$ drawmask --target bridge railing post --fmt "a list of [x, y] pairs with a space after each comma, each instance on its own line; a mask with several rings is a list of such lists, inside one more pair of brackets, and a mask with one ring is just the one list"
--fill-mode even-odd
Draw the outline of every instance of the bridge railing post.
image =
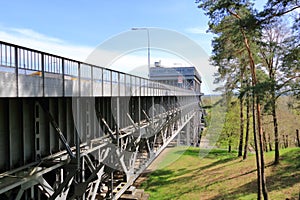
[[45, 97], [45, 55], [43, 52], [41, 55], [41, 67], [42, 73], [41, 71], [42, 75], [42, 96]]
[[18, 50], [19, 52], [18, 47], [14, 46], [14, 51], [15, 67], [15, 71], [16, 75], [15, 73], [16, 79], [16, 95], [18, 98], [19, 94], [19, 68], [18, 64], [19, 66], [18, 62], [19, 63], [18, 61], [19, 57], [18, 52]]
[[94, 77], [93, 79], [94, 75], [94, 66], [90, 66], [91, 70], [91, 74], [90, 81], [91, 79], [90, 84], [91, 84], [90, 87], [91, 93], [90, 91], [90, 96], [94, 96], [94, 91], [93, 93], [94, 89]]
[[61, 74], [62, 78], [62, 96], [65, 97], [65, 60], [66, 59], [62, 58], [62, 76]]

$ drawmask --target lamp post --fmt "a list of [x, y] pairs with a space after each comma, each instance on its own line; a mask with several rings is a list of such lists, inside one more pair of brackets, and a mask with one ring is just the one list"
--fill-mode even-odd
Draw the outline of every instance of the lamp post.
[[147, 32], [147, 36], [148, 46], [147, 50], [148, 54], [148, 77], [150, 80], [150, 36], [149, 29], [147, 28], [141, 27], [143, 28], [132, 28], [131, 30], [135, 31], [136, 30], [146, 30]]

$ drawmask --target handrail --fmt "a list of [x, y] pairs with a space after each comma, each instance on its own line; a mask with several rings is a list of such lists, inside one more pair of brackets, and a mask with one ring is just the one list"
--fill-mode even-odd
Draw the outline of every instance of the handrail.
[[[102, 83], [109, 82], [112, 90], [112, 85], [121, 84], [126, 87], [130, 85], [130, 89], [138, 87], [140, 91], [142, 86], [144, 87], [153, 89], [153, 94], [155, 89], [166, 91], [168, 91], [174, 94], [179, 93], [186, 95], [196, 95], [194, 91], [178, 87], [160, 83], [149, 79], [103, 67], [87, 63], [37, 50], [1, 41], [0, 42], [0, 67], [4, 68], [6, 67], [15, 69], [17, 88], [18, 86], [18, 78], [19, 74], [32, 75], [30, 76], [42, 77], [43, 89], [44, 91], [45, 83], [45, 77], [55, 76], [64, 82], [70, 80], [79, 80], [78, 88], [80, 92], [80, 83], [84, 81], [91, 81], [91, 85], [96, 81], [101, 81]], [[123, 80], [119, 79], [122, 75]], [[43, 91], [43, 97], [46, 93]], [[94, 88], [90, 88], [92, 92]]]

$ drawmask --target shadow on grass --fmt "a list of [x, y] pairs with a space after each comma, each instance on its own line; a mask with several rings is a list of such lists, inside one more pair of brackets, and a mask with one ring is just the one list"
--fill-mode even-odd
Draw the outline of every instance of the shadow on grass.
[[[189, 156], [203, 158], [207, 159], [211, 159], [215, 160], [216, 158], [220, 160], [218, 160], [216, 161], [207, 165], [201, 167], [196, 171], [201, 171], [207, 169], [212, 168], [218, 165], [224, 164], [231, 161], [238, 159], [236, 150], [231, 152], [232, 153], [228, 153], [228, 151], [223, 149], [201, 149], [199, 152], [199, 148], [189, 148], [185, 150], [180, 150], [175, 152], [175, 154], [181, 154], [184, 156]], [[205, 157], [203, 157], [199, 154], [202, 152], [202, 154], [205, 154]]]
[[[173, 170], [163, 169], [152, 172], [150, 177], [143, 184], [143, 188], [151, 192], [155, 195], [160, 195], [162, 191], [160, 191], [162, 187], [166, 190], [163, 194], [164, 197], [159, 196], [160, 199], [179, 199], [182, 195], [197, 191], [200, 193], [203, 188], [207, 188], [215, 184], [227, 184], [227, 181], [234, 179], [238, 179], [246, 175], [256, 172], [256, 169], [250, 169], [244, 173], [229, 177], [224, 177], [221, 179], [205, 185], [206, 186], [192, 185], [187, 187], [192, 179], [197, 179], [198, 176], [202, 176], [201, 171], [204, 170], [217, 170], [222, 167], [235, 164], [237, 162], [228, 162], [238, 159], [235, 154], [228, 154], [226, 150], [213, 150], [205, 157], [208, 159], [219, 159], [216, 161], [200, 167], [195, 170], [185, 169], [187, 168], [181, 168], [175, 171]], [[291, 149], [281, 155], [280, 164], [275, 166], [270, 164], [266, 167], [271, 173], [267, 178], [267, 187], [269, 192], [273, 191], [272, 195], [282, 195], [280, 196], [273, 196], [269, 199], [283, 199], [281, 198], [297, 199], [300, 191], [297, 188], [289, 191], [291, 195], [287, 196], [274, 192], [293, 187], [294, 189], [298, 183], [300, 186], [300, 149]], [[221, 192], [211, 199], [242, 199], [240, 198], [251, 199], [256, 198], [257, 186], [257, 182], [255, 178], [253, 181], [248, 182], [245, 179], [245, 184], [238, 187], [232, 186], [234, 189], [230, 191], [232, 192], [226, 191]], [[189, 149], [183, 154], [190, 156], [198, 156], [199, 150], [193, 149]], [[175, 184], [176, 189], [172, 188]], [[206, 171], [205, 173], [211, 173]]]
[[218, 166], [221, 165], [223, 166], [218, 167], [218, 170], [223, 167], [225, 167], [224, 164], [225, 164], [232, 161], [239, 159], [235, 157], [230, 157], [232, 158], [227, 158], [221, 159], [206, 165], [202, 166], [198, 168], [196, 168], [198, 169], [193, 171], [196, 173], [200, 173], [200, 172], [205, 170], [209, 170], [208, 173], [210, 170], [214, 170], [213, 171], [217, 169], [213, 168]]
[[[167, 170], [163, 169], [155, 170], [154, 172], [150, 173], [150, 176], [142, 185], [146, 190], [154, 186], [162, 186], [166, 185], [173, 184], [176, 182], [179, 182], [187, 178], [185, 178], [178, 180], [177, 179], [175, 180], [170, 181], [170, 179], [174, 177], [178, 177], [188, 173], [192, 172], [192, 170], [188, 170], [184, 168], [182, 168], [175, 171], [171, 170]], [[188, 176], [187, 180], [189, 178]]]
[[[207, 169], [212, 168], [216, 166], [224, 164], [233, 160], [238, 159], [236, 154], [229, 154], [226, 150], [222, 150], [216, 149], [218, 150], [213, 150], [209, 151], [207, 155], [208, 159], [216, 160], [216, 158], [220, 159], [207, 165], [197, 168], [197, 170], [191, 169], [182, 168], [177, 170], [159, 169], [151, 173], [149, 177], [146, 181], [142, 183], [142, 187], [147, 191], [147, 190], [154, 193], [158, 193], [159, 187], [157, 186], [168, 188], [175, 184], [182, 185], [188, 185], [192, 179], [194, 179], [198, 176], [200, 171]], [[175, 194], [168, 194], [168, 198], [175, 199], [182, 195], [192, 191], [202, 189], [198, 187], [199, 188], [189, 188], [181, 189], [177, 190]], [[199, 157], [199, 149], [191, 148], [185, 151], [183, 155], [188, 156]]]
[[[203, 158], [207, 159], [211, 159], [215, 160], [218, 159], [218, 160], [207, 165], [200, 167], [199, 167], [197, 171], [207, 170], [206, 169], [217, 167], [216, 166], [225, 164], [234, 160], [240, 159], [237, 156], [236, 151], [234, 151], [230, 153], [227, 152], [229, 151], [222, 149], [211, 149], [213, 150], [205, 149], [200, 151], [208, 151], [210, 152], [206, 152], [208, 154]], [[198, 151], [198, 155], [199, 157], [199, 153]]]
[[[236, 157], [237, 153], [236, 151], [233, 151], [229, 153], [227, 150], [223, 149], [205, 149], [193, 148], [189, 148], [185, 150], [184, 151], [184, 155], [186, 155], [196, 157], [212, 159], [221, 158]], [[181, 153], [183, 153], [182, 151]]]
[[160, 185], [164, 185], [168, 183], [168, 177], [174, 173], [172, 170], [155, 170], [154, 172], [150, 173], [150, 177], [144, 182], [143, 181], [142, 186], [145, 190], [149, 190], [153, 192], [157, 191], [155, 186]]
[[[267, 188], [269, 192], [276, 191], [292, 187], [296, 185], [296, 184], [300, 184], [300, 149], [295, 149], [281, 155], [281, 164], [277, 165], [268, 165], [267, 168], [271, 168], [272, 174], [266, 177], [267, 183]], [[257, 180], [255, 180], [245, 184], [239, 187], [234, 191], [230, 193], [224, 194], [220, 194], [213, 199], [237, 199], [241, 198], [245, 194], [256, 194], [257, 190]], [[300, 189], [292, 192], [292, 196], [287, 196], [284, 198], [291, 199], [298, 199], [300, 191]], [[245, 173], [248, 174], [256, 171], [255, 169], [251, 172]], [[244, 173], [239, 176], [245, 175]], [[232, 178], [238, 178], [238, 176]]]

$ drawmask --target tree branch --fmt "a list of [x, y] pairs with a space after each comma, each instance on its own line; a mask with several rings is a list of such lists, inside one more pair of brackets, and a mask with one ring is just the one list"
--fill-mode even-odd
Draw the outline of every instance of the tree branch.
[[287, 93], [290, 92], [300, 91], [300, 89], [288, 89], [290, 90], [285, 90], [281, 92], [276, 95], [275, 99], [277, 99], [282, 95]]
[[293, 76], [288, 79], [281, 84], [279, 85], [278, 89], [280, 89], [290, 82], [292, 80], [298, 78], [300, 78], [300, 75], [296, 76]]
[[227, 7], [227, 11], [232, 15], [241, 20], [241, 17], [236, 13], [235, 13], [228, 8]]

